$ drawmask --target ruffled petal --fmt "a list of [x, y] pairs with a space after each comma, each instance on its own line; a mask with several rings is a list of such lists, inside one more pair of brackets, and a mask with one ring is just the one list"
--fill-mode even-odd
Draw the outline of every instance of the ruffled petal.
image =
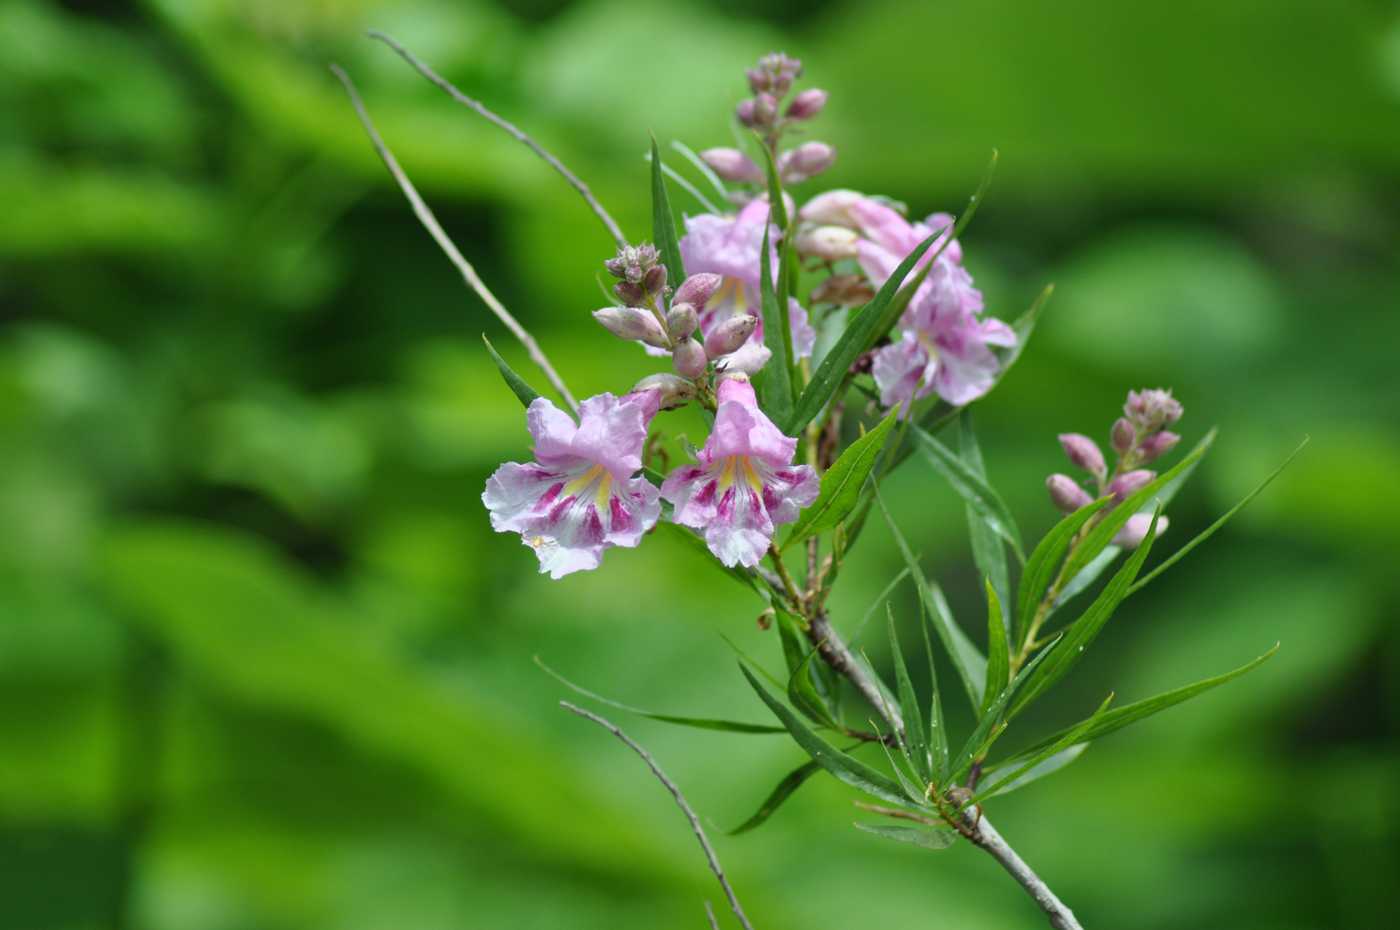
[[754, 467], [763, 486], [763, 502], [773, 524], [778, 525], [794, 522], [802, 510], [814, 502], [820, 491], [820, 478], [811, 466], [805, 465], [774, 467], [761, 462], [755, 462]]
[[708, 462], [727, 456], [757, 456], [774, 465], [784, 465], [790, 462], [796, 446], [796, 440], [783, 434], [759, 408], [752, 385], [746, 380], [729, 378], [721, 381], [718, 392], [719, 403], [711, 433], [702, 452], [703, 460]]
[[937, 363], [920, 343], [914, 331], [904, 331], [898, 341], [877, 350], [872, 361], [872, 374], [880, 391], [882, 404], [887, 408], [910, 404], [913, 400], [925, 396], [933, 390], [932, 380]]
[[546, 398], [538, 396], [527, 409], [527, 427], [534, 441], [535, 460], [546, 463], [572, 457], [572, 443], [578, 428], [571, 417]]
[[548, 509], [573, 475], [533, 463], [525, 464], [509, 462], [500, 466], [487, 481], [482, 500], [489, 512], [492, 528], [499, 532], [524, 532], [532, 517]]
[[644, 399], [634, 396], [619, 398], [608, 392], [585, 399], [580, 406], [580, 423], [571, 445], [572, 451], [579, 457], [604, 466], [618, 479], [625, 479], [641, 468], [641, 452], [646, 439], [647, 419]]

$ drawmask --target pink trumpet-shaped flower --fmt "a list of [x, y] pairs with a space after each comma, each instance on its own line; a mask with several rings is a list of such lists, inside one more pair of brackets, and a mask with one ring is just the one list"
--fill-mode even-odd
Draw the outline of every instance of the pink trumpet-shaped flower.
[[605, 393], [587, 399], [581, 404], [579, 424], [544, 397], [533, 401], [527, 411], [528, 428], [534, 440], [534, 461], [524, 464], [505, 462], [488, 480], [482, 498], [496, 532], [519, 532], [524, 544], [536, 550], [541, 570], [556, 579], [575, 571], [597, 568], [607, 547], [635, 547], [658, 520], [660, 509], [657, 489], [643, 477], [632, 477], [641, 467], [641, 454], [649, 422], [660, 406], [661, 391], [649, 390], [618, 397]]
[[[765, 227], [768, 223], [769, 205], [765, 200], [755, 199], [732, 217], [706, 214], [686, 218], [686, 235], [679, 241], [682, 258], [688, 274], [707, 272], [721, 275], [724, 280], [700, 312], [701, 335], [707, 336], [733, 316], [752, 315], [761, 319], [760, 298], [761, 253]], [[764, 365], [771, 354], [764, 344], [763, 327], [761, 321], [748, 340], [723, 361], [727, 371], [754, 373]], [[789, 299], [789, 315], [794, 353], [798, 358], [810, 355], [815, 343], [815, 332], [809, 324], [806, 310], [795, 300]], [[777, 268], [776, 241], [781, 232], [770, 226], [770, 265], [775, 275]]]
[[710, 551], [726, 566], [756, 566], [769, 547], [776, 525], [795, 521], [803, 508], [815, 501], [820, 489], [819, 477], [809, 465], [790, 465], [797, 441], [784, 435], [758, 407], [752, 384], [742, 377], [723, 378], [718, 389], [718, 405], [713, 427], [696, 464], [678, 468], [662, 483], [661, 496], [675, 505], [674, 521], [702, 531]]

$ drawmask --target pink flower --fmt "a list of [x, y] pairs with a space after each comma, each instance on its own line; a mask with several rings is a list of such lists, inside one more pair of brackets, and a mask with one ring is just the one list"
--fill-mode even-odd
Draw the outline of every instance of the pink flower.
[[[745, 206], [736, 216], [700, 215], [686, 218], [686, 233], [679, 242], [682, 258], [688, 274], [707, 272], [721, 275], [724, 281], [706, 304], [700, 315], [700, 328], [705, 337], [731, 317], [741, 315], [761, 316], [759, 287], [762, 243], [769, 213], [768, 202], [757, 198]], [[771, 355], [765, 344], [761, 321], [747, 342], [725, 360], [725, 370], [749, 373], [757, 372]], [[794, 352], [798, 358], [810, 355], [815, 343], [815, 332], [809, 324], [806, 310], [794, 299], [789, 300], [789, 314]], [[769, 225], [770, 259], [774, 275], [777, 268], [776, 241], [781, 231]]]
[[651, 390], [618, 397], [605, 393], [587, 399], [581, 404], [579, 424], [544, 397], [533, 401], [527, 411], [528, 428], [534, 440], [534, 461], [524, 464], [510, 462], [502, 465], [489, 479], [482, 497], [495, 531], [520, 533], [523, 543], [536, 551], [542, 571], [557, 579], [574, 571], [597, 568], [606, 549], [612, 546], [635, 547], [656, 522], [660, 511], [657, 489], [644, 478], [632, 476], [641, 468], [641, 453], [650, 420], [659, 408], [660, 391]]
[[676, 469], [662, 484], [661, 496], [675, 505], [674, 521], [702, 531], [709, 549], [725, 566], [756, 566], [768, 549], [776, 525], [795, 521], [803, 508], [815, 501], [821, 487], [816, 472], [808, 465], [791, 466], [797, 440], [786, 436], [759, 410], [752, 385], [745, 378], [723, 378], [718, 389], [719, 403], [711, 433], [699, 455], [697, 464]]

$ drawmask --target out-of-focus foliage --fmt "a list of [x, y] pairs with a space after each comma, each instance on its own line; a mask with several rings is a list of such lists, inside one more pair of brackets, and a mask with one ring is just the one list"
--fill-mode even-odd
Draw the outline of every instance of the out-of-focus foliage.
[[[356, 77], [387, 139], [485, 277], [538, 335], [579, 394], [628, 386], [647, 362], [590, 324], [608, 238], [571, 192], [516, 144], [454, 105], [361, 31], [381, 27], [559, 152], [637, 238], [650, 230], [645, 135], [724, 145], [742, 67], [770, 47], [787, 47], [833, 95], [820, 129], [842, 154], [829, 182], [893, 195], [920, 213], [959, 206], [995, 145], [1003, 155], [996, 184], [963, 243], [994, 315], [1013, 318], [1050, 279], [1057, 289], [1030, 352], [977, 413], [987, 469], [1031, 540], [1055, 521], [1040, 478], [1060, 466], [1055, 432], [1097, 430], [1130, 386], [1169, 384], [1186, 404], [1188, 433], [1221, 426], [1216, 449], [1172, 508], [1169, 539], [1188, 540], [1310, 433], [1314, 441], [1290, 471], [1222, 533], [1126, 606], [1071, 684], [1027, 719], [1027, 738], [1087, 716], [1110, 688], [1124, 703], [1242, 663], [1280, 639], [1279, 655], [1243, 680], [1098, 745], [1068, 771], [993, 803], [1000, 826], [1090, 926], [1286, 928], [1387, 925], [1400, 869], [1399, 613], [1400, 337], [1400, 20], [1386, 4], [1361, 2], [1103, 3], [644, 3], [633, 0], [53, 3], [7, 0], [0, 8], [0, 927], [53, 928], [701, 927], [700, 897], [717, 895], [670, 800], [620, 747], [555, 708], [562, 689], [528, 660], [537, 653], [565, 674], [657, 710], [768, 722], [719, 635], [772, 662], [778, 648], [746, 594], [667, 535], [608, 555], [603, 570], [553, 584], [536, 576], [530, 552], [490, 532], [478, 495], [492, 467], [527, 450], [521, 415], [479, 342], [483, 330], [522, 373], [529, 364], [438, 255], [388, 182], [325, 65], [336, 59]], [[1033, 927], [1039, 918], [990, 861], [965, 845], [935, 856], [850, 830], [849, 792], [821, 774], [758, 831], [722, 840], [719, 850], [760, 927]], [[801, 754], [783, 738], [709, 733], [631, 721], [704, 815], [726, 829], [745, 819]], [[912, 460], [884, 491], [972, 637], [986, 636], [960, 499], [924, 464]], [[831, 605], [847, 632], [903, 562], [889, 537], [873, 527]], [[887, 673], [881, 635], [860, 640]], [[896, 613], [916, 609], [908, 583], [896, 594]]]

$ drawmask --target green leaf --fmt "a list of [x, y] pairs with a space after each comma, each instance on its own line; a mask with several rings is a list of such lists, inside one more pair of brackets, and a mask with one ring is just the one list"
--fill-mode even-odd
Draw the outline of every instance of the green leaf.
[[1086, 742], [1079, 742], [1053, 754], [1027, 769], [1024, 773], [979, 796], [982, 801], [997, 796], [1002, 796], [1058, 771], [1077, 760], [1090, 745]]
[[787, 229], [788, 225], [785, 200], [782, 195], [781, 181], [771, 151], [758, 134], [754, 132], [754, 137], [758, 142], [758, 147], [762, 154], [764, 163], [770, 207], [770, 220], [781, 229]]
[[787, 692], [790, 703], [816, 724], [837, 731], [844, 729], [833, 717], [824, 700], [815, 688], [811, 675], [811, 661], [817, 654], [815, 648], [807, 654], [792, 672], [787, 685]]
[[775, 616], [786, 667], [790, 678], [809, 656], [804, 646], [798, 620], [789, 613], [774, 605]]
[[989, 528], [1008, 543], [1021, 561], [1025, 561], [1018, 529], [1008, 507], [989, 483], [957, 455], [921, 427], [913, 426], [911, 432], [928, 460], [945, 478]]
[[764, 367], [759, 387], [760, 399], [765, 412], [776, 422], [784, 422], [791, 414], [793, 401], [790, 358], [788, 352], [790, 333], [785, 334], [786, 307], [781, 305], [775, 287], [772, 274], [769, 235], [770, 225], [765, 225], [760, 258], [760, 304], [765, 343], [773, 355]]
[[1086, 611], [1066, 628], [1057, 643], [1046, 648], [1040, 655], [1049, 655], [1049, 660], [1042, 665], [1034, 678], [1028, 681], [1025, 688], [1017, 697], [1009, 711], [1012, 717], [1068, 673], [1113, 614], [1123, 599], [1151, 549], [1160, 513], [1160, 505], [1153, 517], [1147, 536]]
[[954, 758], [953, 773], [950, 782], [960, 781], [969, 771], [973, 763], [983, 757], [988, 749], [1005, 727], [1003, 713], [1014, 695], [1034, 674], [1048, 653], [1048, 648], [1028, 662], [997, 696], [982, 715], [977, 726]]
[[1285, 460], [1258, 485], [1233, 507], [1203, 531], [1177, 550], [1163, 562], [1135, 583], [1129, 590], [1130, 595], [1148, 584], [1225, 525], [1231, 518], [1248, 504], [1287, 468], [1308, 443], [1306, 437]]
[[1026, 311], [1012, 323], [1012, 328], [1017, 336], [1016, 345], [1011, 348], [1003, 359], [996, 379], [998, 383], [1015, 364], [1023, 353], [1033, 334], [1041, 313], [1054, 291], [1054, 284], [1047, 284]]
[[927, 608], [932, 623], [962, 680], [974, 710], [980, 709], [982, 698], [981, 690], [985, 675], [987, 661], [953, 619], [951, 612], [938, 586], [929, 582], [903, 535], [894, 521], [877, 489], [875, 499], [915, 580], [921, 601]]
[[[1265, 662], [1279, 650], [1279, 644], [1275, 644], [1272, 648], [1253, 660], [1231, 671], [1178, 688], [1135, 703], [1123, 706], [1100, 716], [1078, 737], [1082, 742], [1100, 738], [1242, 676]], [[1065, 733], [1075, 730], [1077, 726], [1053, 735], [1013, 756], [1011, 761], [1038, 752], [1046, 746], [1058, 742]]]
[[[969, 503], [965, 507], [974, 562], [980, 573], [989, 580], [1000, 604], [1005, 606], [1003, 613], [1007, 636], [1010, 636], [1012, 603], [1008, 568], [1004, 544], [1001, 538], [973, 506]], [[985, 481], [985, 465], [972, 423], [972, 412], [964, 407], [958, 419], [959, 431], [959, 450], [962, 461], [975, 476]]]
[[988, 604], [988, 660], [982, 712], [984, 716], [990, 708], [993, 696], [1000, 693], [1009, 682], [1010, 672], [1010, 656], [1005, 623], [1003, 619], [1001, 605], [996, 592], [989, 578], [985, 584], [986, 595]]
[[640, 716], [667, 723], [701, 729], [750, 734], [767, 734], [784, 732], [782, 727], [731, 721], [720, 719], [691, 717], [659, 713], [642, 709], [602, 696], [571, 681], [544, 663], [540, 656], [534, 656], [534, 662], [540, 669], [573, 691], [593, 701]]
[[869, 620], [879, 608], [885, 603], [889, 596], [902, 580], [910, 574], [910, 570], [907, 566], [902, 568], [877, 596], [867, 609], [850, 634], [850, 640], [852, 644], [859, 638]]
[[931, 694], [928, 717], [929, 723], [929, 733], [928, 742], [935, 776], [932, 780], [943, 783], [949, 774], [949, 748], [943, 714], [933, 651], [929, 637], [928, 622], [924, 605], [920, 602], [920, 626], [928, 667]]
[[494, 347], [487, 336], [483, 332], [482, 339], [489, 354], [507, 385], [527, 409], [531, 403], [541, 395], [510, 367]]
[[673, 149], [679, 153], [712, 185], [722, 201], [728, 202], [729, 192], [720, 178], [690, 147], [677, 140], [673, 140], [670, 144]]
[[843, 782], [865, 793], [899, 805], [908, 804], [899, 785], [884, 775], [829, 744], [809, 728], [790, 710], [777, 699], [753, 675], [742, 662], [741, 671], [753, 689], [784, 725], [797, 743], [822, 767]]
[[672, 287], [678, 287], [685, 278], [685, 271], [679, 248], [679, 243], [672, 209], [669, 202], [661, 160], [655, 139], [651, 139], [651, 173], [653, 220], [653, 237], [667, 271], [667, 278]]
[[1080, 724], [1071, 728], [1044, 749], [1030, 755], [1020, 767], [995, 782], [978, 795], [976, 803], [998, 793], [1003, 787], [1014, 783], [1028, 775], [1032, 769], [1078, 744], [1084, 743], [1085, 736], [1095, 722], [1104, 715], [1114, 697], [1111, 692], [1092, 715]]
[[933, 850], [940, 850], [948, 848], [955, 842], [956, 834], [951, 830], [941, 830], [936, 828], [921, 826], [910, 826], [857, 822], [853, 825], [862, 831], [893, 840], [914, 845]]
[[911, 759], [915, 773], [926, 783], [932, 779], [932, 760], [928, 743], [928, 733], [924, 725], [922, 712], [913, 687], [898, 639], [892, 611], [887, 603], [888, 633], [897, 686], [901, 715], [905, 725], [901, 740], [907, 755]]
[[756, 812], [740, 825], [728, 832], [729, 835], [739, 835], [750, 831], [761, 825], [794, 793], [814, 774], [821, 770], [821, 765], [813, 759], [794, 770], [784, 777], [762, 803]]
[[1065, 517], [1051, 529], [1034, 549], [1022, 572], [1019, 588], [1018, 606], [1014, 621], [1016, 648], [1021, 649], [1029, 630], [1029, 624], [1040, 602], [1047, 592], [1069, 546], [1084, 524], [1110, 502], [1111, 498], [1105, 497], [1083, 507]]
[[[909, 272], [943, 231], [939, 230], [928, 237], [904, 259], [870, 302], [858, 311], [840, 338], [821, 361], [788, 419], [781, 424], [785, 435], [796, 435], [812, 421], [841, 386], [852, 363], [862, 353], [895, 323], [903, 309], [903, 303], [895, 303], [895, 297]], [[927, 271], [927, 267], [921, 271], [920, 280]]]
[[869, 432], [857, 439], [846, 448], [821, 478], [821, 490], [818, 498], [806, 511], [783, 545], [796, 544], [817, 533], [833, 528], [853, 510], [859, 501], [864, 483], [874, 466], [888, 434], [897, 419], [897, 411], [892, 411]]

